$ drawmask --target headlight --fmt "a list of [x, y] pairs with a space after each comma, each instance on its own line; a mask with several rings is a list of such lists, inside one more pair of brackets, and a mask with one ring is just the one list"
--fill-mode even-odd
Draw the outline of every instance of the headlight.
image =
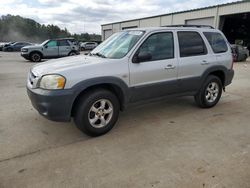
[[22, 47], [21, 52], [28, 52], [28, 49], [27, 48], [23, 48]]
[[38, 87], [39, 87], [43, 89], [49, 89], [53, 90], [58, 89], [63, 89], [65, 85], [66, 81], [64, 77], [60, 75], [45, 75], [44, 77], [43, 75], [39, 82]]

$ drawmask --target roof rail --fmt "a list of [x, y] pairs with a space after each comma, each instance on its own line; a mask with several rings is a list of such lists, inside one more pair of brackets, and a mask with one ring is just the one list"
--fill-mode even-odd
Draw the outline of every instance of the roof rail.
[[191, 25], [185, 24], [183, 25], [174, 25], [162, 26], [165, 27], [191, 27], [204, 28], [208, 28], [213, 29], [215, 28], [209, 25]]

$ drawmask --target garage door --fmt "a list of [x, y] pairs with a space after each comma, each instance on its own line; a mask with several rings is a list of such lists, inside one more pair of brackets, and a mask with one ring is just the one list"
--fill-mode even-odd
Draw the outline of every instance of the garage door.
[[112, 30], [110, 29], [108, 30], [104, 30], [104, 39], [106, 39], [112, 35]]
[[206, 18], [194, 19], [190, 20], [186, 20], [186, 24], [189, 25], [207, 25], [214, 26], [214, 17], [208, 17]]

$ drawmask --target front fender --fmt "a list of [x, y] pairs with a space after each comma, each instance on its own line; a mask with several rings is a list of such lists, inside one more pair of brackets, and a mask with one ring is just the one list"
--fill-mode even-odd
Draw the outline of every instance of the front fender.
[[75, 100], [79, 95], [81, 93], [85, 90], [89, 88], [89, 87], [106, 84], [110, 84], [115, 86], [119, 88], [121, 90], [123, 97], [123, 102], [125, 106], [128, 102], [130, 97], [130, 94], [128, 86], [122, 79], [116, 77], [112, 77], [106, 76], [104, 77], [100, 77], [88, 79], [80, 82], [75, 85], [71, 88], [73, 90], [74, 96], [72, 103], [72, 106]]

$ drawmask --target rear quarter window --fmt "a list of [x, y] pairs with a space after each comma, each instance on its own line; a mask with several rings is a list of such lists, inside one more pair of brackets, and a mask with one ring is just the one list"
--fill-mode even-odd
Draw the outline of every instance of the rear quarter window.
[[220, 33], [212, 32], [204, 32], [204, 34], [208, 41], [214, 53], [223, 53], [228, 51], [228, 47], [226, 42], [224, 38]]

